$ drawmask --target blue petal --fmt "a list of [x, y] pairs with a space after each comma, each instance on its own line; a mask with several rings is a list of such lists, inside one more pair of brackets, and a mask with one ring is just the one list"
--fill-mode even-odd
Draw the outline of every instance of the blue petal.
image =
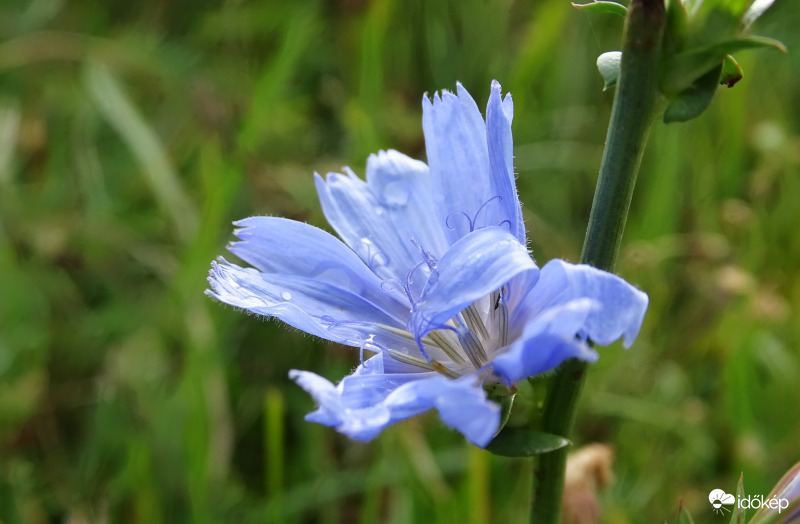
[[[383, 331], [376, 327], [376, 323], [400, 327], [409, 312], [395, 302], [386, 301], [376, 304], [358, 294], [330, 283], [300, 276], [264, 273], [252, 268], [242, 268], [221, 259], [212, 264], [209, 281], [213, 290], [206, 293], [223, 302], [258, 314], [277, 318], [296, 328], [319, 337], [352, 346], [364, 346], [366, 342], [383, 336]], [[392, 341], [401, 338], [393, 336]]]
[[437, 409], [443, 421], [460, 432], [475, 445], [484, 446], [489, 443], [499, 428], [500, 413], [499, 407], [490, 401], [474, 376], [451, 380], [435, 373], [389, 374], [384, 375], [359, 372], [344, 378], [337, 387], [312, 372], [292, 370], [289, 376], [313, 396], [319, 405], [318, 409], [307, 416], [307, 420], [333, 427], [353, 439], [367, 441], [375, 437], [388, 425], [415, 416], [431, 409]]
[[486, 125], [475, 102], [461, 84], [457, 84], [457, 96], [446, 91], [434, 95], [431, 102], [426, 95], [423, 99], [423, 128], [429, 165], [431, 172], [435, 202], [441, 214], [440, 218], [448, 227], [448, 237], [452, 243], [476, 228], [488, 226], [496, 226], [506, 222], [516, 231], [518, 220], [516, 209], [509, 213], [512, 203], [509, 199], [508, 176], [503, 173], [503, 191], [499, 190], [494, 181], [490, 165]]
[[243, 228], [236, 231], [236, 235], [243, 241], [231, 244], [229, 250], [243, 260], [265, 272], [303, 277], [333, 285], [365, 298], [370, 302], [402, 316], [406, 314], [410, 307], [404, 294], [388, 289], [346, 245], [325, 231], [304, 223], [277, 217], [251, 217], [235, 223]]
[[599, 345], [608, 345], [623, 336], [626, 349], [632, 345], [641, 327], [648, 303], [647, 295], [634, 287], [618, 276], [586, 265], [575, 265], [559, 260], [552, 260], [542, 268], [539, 280], [528, 295], [512, 312], [509, 327], [509, 336], [513, 338], [524, 329], [525, 325], [547, 310], [580, 298], [589, 298], [597, 303], [598, 307], [588, 315], [584, 324], [581, 328], [581, 333]]
[[512, 232], [522, 244], [526, 243], [525, 229], [521, 207], [516, 189], [513, 162], [513, 143], [511, 125], [513, 114], [513, 103], [509, 93], [502, 101], [501, 94], [501, 86], [497, 81], [493, 81], [486, 113], [487, 141], [491, 173], [490, 180], [493, 188], [492, 192], [501, 197], [498, 205], [502, 207]]
[[423, 259], [418, 245], [437, 256], [446, 250], [447, 243], [431, 198], [429, 168], [423, 163], [409, 158], [393, 150], [373, 155], [368, 158], [366, 183], [349, 171], [347, 176], [330, 173], [325, 181], [317, 175], [316, 183], [323, 211], [329, 222], [339, 235], [377, 275], [384, 279], [403, 281], [410, 270]]
[[[390, 220], [396, 232], [397, 241], [408, 247], [409, 239], [413, 238], [424, 248], [438, 257], [444, 253], [449, 245], [445, 237], [444, 224], [437, 222], [438, 214], [432, 199], [431, 177], [428, 166], [424, 163], [410, 158], [394, 150], [390, 150], [371, 155], [367, 160], [366, 177], [368, 186], [383, 207], [387, 219]], [[413, 249], [412, 258], [420, 260], [418, 249]]]
[[575, 300], [549, 308], [526, 325], [523, 332], [501, 355], [497, 356], [489, 366], [502, 378], [504, 383], [510, 385], [526, 377], [535, 376], [553, 369], [569, 358], [578, 358], [589, 361], [597, 360], [597, 354], [582, 340], [576, 337], [586, 323], [587, 319], [599, 306], [595, 301], [585, 298]]
[[[504, 286], [509, 281], [526, 272], [538, 272], [536, 265], [529, 255], [527, 249], [512, 235], [503, 228], [495, 227], [487, 227], [469, 234], [454, 244], [439, 261], [436, 270], [437, 278], [431, 277], [409, 321], [409, 330], [419, 338], [431, 330], [441, 327], [448, 320], [467, 306]], [[536, 276], [528, 276], [529, 280], [534, 280]]]
[[380, 352], [361, 364], [353, 373], [353, 375], [382, 375], [395, 374], [402, 375], [416, 373], [428, 373], [428, 371], [412, 365], [400, 362]]

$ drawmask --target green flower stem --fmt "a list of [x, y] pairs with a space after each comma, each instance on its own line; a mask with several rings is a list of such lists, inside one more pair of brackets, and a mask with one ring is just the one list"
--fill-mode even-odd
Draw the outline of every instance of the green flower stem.
[[[613, 271], [618, 253], [638, 171], [647, 137], [659, 99], [658, 90], [659, 49], [665, 22], [664, 0], [633, 0], [629, 7], [625, 25], [621, 65], [603, 158], [580, 262], [608, 271]], [[583, 386], [587, 363], [572, 359], [561, 366], [550, 383], [543, 417], [543, 431], [569, 437], [574, 421], [576, 404]], [[561, 502], [563, 494], [567, 448], [539, 456], [534, 472], [534, 486], [531, 522], [538, 524], [557, 524], [561, 522]]]

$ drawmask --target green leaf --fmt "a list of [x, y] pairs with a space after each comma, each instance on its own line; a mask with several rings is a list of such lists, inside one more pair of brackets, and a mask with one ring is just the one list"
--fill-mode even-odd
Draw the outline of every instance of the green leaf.
[[[731, 517], [730, 524], [744, 524], [746, 517], [746, 509], [741, 507], [736, 503]], [[741, 500], [745, 495], [743, 484], [743, 473], [740, 473], [740, 477], [738, 482], [736, 494], [736, 500]]]
[[692, 84], [701, 76], [705, 74], [713, 67], [718, 64], [729, 54], [742, 50], [769, 47], [785, 52], [787, 48], [780, 42], [770, 38], [752, 35], [745, 37], [721, 41], [714, 44], [677, 54], [670, 60], [663, 78], [661, 89], [663, 93], [669, 95], [682, 91]]
[[743, 76], [743, 71], [732, 55], [727, 55], [724, 61], [721, 75], [719, 81], [720, 84], [725, 85], [730, 88], [734, 86]]
[[681, 0], [668, 0], [666, 7], [666, 24], [663, 45], [663, 52], [670, 54], [676, 53], [682, 49], [686, 39], [686, 35], [689, 22], [686, 8]]
[[604, 81], [604, 85], [603, 90], [613, 87], [617, 82], [619, 75], [622, 53], [619, 51], [613, 51], [601, 54], [597, 60], [597, 67]]
[[698, 116], [706, 110], [711, 102], [716, 91], [722, 68], [722, 63], [702, 76], [692, 85], [687, 89], [680, 93], [670, 101], [665, 111], [663, 119], [664, 123], [683, 122], [690, 120]]
[[694, 524], [693, 519], [689, 511], [684, 507], [682, 499], [679, 504], [678, 515], [677, 520], [678, 524]]
[[588, 4], [582, 4], [572, 3], [573, 7], [589, 12], [620, 15], [620, 16], [625, 17], [627, 13], [627, 7], [616, 2], [608, 1], [596, 1]]
[[570, 444], [569, 440], [560, 436], [522, 428], [517, 429], [507, 428], [498, 434], [486, 449], [494, 454], [509, 457], [523, 457], [543, 454], [563, 448]]

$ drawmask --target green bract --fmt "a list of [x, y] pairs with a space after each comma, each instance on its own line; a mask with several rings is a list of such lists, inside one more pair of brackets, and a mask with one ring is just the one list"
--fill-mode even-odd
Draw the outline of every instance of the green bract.
[[[666, 26], [660, 45], [659, 72], [659, 92], [668, 99], [663, 118], [665, 123], [686, 121], [698, 116], [709, 106], [718, 86], [723, 84], [730, 88], [743, 77], [741, 68], [731, 54], [742, 50], [766, 47], [786, 51], [782, 43], [767, 37], [748, 34], [753, 22], [771, 6], [774, 0], [665, 0], [666, 16]], [[598, 68], [604, 80], [604, 90], [614, 85], [619, 74], [620, 53], [615, 51], [601, 54], [597, 62]], [[596, 1], [588, 4], [572, 4], [583, 10], [616, 14], [627, 14], [627, 8], [615, 2]]]

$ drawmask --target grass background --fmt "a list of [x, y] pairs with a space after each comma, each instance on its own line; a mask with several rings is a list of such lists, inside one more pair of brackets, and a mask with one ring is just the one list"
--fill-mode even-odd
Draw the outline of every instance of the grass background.
[[[67, 2], [63, 0], [5, 0], [0, 8], [0, 519], [1, 523], [424, 522], [524, 522], [531, 463], [497, 457], [472, 447], [430, 415], [399, 424], [366, 446], [302, 420], [314, 403], [286, 377], [289, 368], [309, 369], [336, 381], [358, 362], [358, 353], [240, 313], [203, 296], [209, 262], [223, 252], [235, 219], [254, 214], [282, 215], [324, 227], [311, 176], [350, 165], [361, 175], [367, 154], [389, 146], [423, 160], [421, 94], [463, 83], [483, 106], [493, 77], [514, 94], [516, 170], [533, 252], [540, 264], [553, 257], [578, 260], [613, 96], [605, 91], [593, 64], [597, 54], [618, 48], [623, 19], [577, 12], [566, 1], [380, 0]], [[693, 123], [656, 127], [645, 156], [617, 271], [650, 294], [651, 304], [642, 333], [632, 350], [609, 346], [591, 372], [578, 417], [576, 443], [607, 442], [616, 447], [616, 483], [601, 495], [606, 523], [664, 522], [683, 499], [699, 522], [724, 521], [710, 513], [706, 494], [717, 486], [731, 492], [743, 471], [746, 493], [764, 494], [800, 455], [798, 340], [800, 336], [800, 177], [800, 10], [789, 0], [779, 0], [755, 28], [788, 44], [790, 55], [767, 51], [738, 55], [746, 76], [734, 89], [721, 88], [709, 111]]]

